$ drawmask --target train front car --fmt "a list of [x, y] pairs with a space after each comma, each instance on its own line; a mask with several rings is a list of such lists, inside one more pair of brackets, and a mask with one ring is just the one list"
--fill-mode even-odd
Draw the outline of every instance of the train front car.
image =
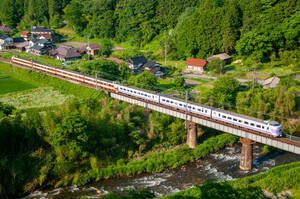
[[282, 127], [283, 126], [279, 123], [275, 121], [268, 121], [268, 125], [269, 129], [268, 127], [269, 134], [270, 134], [275, 137], [281, 137], [282, 135], [282, 130], [281, 132]]

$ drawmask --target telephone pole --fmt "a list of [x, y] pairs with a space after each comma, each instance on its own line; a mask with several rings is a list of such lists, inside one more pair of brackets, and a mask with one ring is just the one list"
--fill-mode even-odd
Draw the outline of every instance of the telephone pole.
[[253, 71], [253, 77], [252, 90], [253, 91], [255, 86], [256, 80], [256, 68], [254, 68]]
[[167, 44], [166, 40], [164, 44], [165, 50], [165, 74], [167, 71]]

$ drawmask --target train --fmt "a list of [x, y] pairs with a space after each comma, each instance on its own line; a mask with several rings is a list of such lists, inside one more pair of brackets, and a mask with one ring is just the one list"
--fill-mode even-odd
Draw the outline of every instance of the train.
[[120, 93], [138, 98], [144, 100], [150, 101], [159, 104], [170, 107], [187, 112], [203, 116], [224, 122], [241, 127], [249, 129], [273, 136], [274, 137], [282, 137], [282, 126], [279, 122], [273, 121], [267, 121], [248, 116], [241, 114], [235, 113], [217, 108], [212, 107], [189, 101], [185, 101], [181, 99], [166, 95], [156, 92], [121, 84], [119, 82], [107, 80], [101, 78], [97, 78], [84, 74], [36, 62], [36, 61], [24, 59], [14, 55], [11, 59], [11, 62], [23, 66], [30, 68], [34, 70], [61, 77], [80, 83], [82, 83], [111, 92], [116, 93]]

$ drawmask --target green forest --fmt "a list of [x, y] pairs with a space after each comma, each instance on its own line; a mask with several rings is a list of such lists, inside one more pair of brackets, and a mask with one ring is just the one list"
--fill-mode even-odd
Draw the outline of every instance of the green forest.
[[[169, 168], [177, 168], [189, 162], [194, 161], [237, 141], [237, 137], [202, 127], [198, 128], [203, 134], [199, 145], [194, 150], [185, 146], [186, 132], [184, 121], [155, 112], [148, 113], [142, 108], [108, 98], [103, 92], [73, 84], [41, 74], [12, 67], [1, 63], [0, 79], [4, 79], [6, 83], [0, 82], [0, 98], [8, 92], [20, 94], [25, 90], [30, 93], [32, 89], [48, 88], [41, 91], [58, 91], [66, 102], [59, 105], [55, 103], [50, 107], [21, 108], [0, 102], [0, 198], [18, 198], [38, 188], [67, 186], [73, 184], [82, 185], [116, 176], [133, 175], [145, 172], [160, 172]], [[218, 53], [226, 52], [238, 59], [242, 58], [246, 66], [259, 68], [264, 63], [272, 63], [271, 68], [292, 65], [292, 70], [300, 71], [300, 14], [300, 1], [294, 0], [108, 0], [0, 0], [0, 24], [4, 24], [13, 29], [13, 36], [36, 25], [54, 29], [65, 27], [75, 32], [78, 36], [103, 39], [107, 41], [127, 42], [136, 48], [124, 52], [121, 58], [129, 59], [131, 50], [137, 55], [143, 54], [140, 50], [153, 42], [158, 42], [162, 52], [166, 41], [169, 60], [184, 60], [190, 57], [203, 58]], [[259, 85], [241, 84], [232, 77], [224, 75], [216, 80], [208, 91], [195, 100], [204, 104], [229, 110], [263, 119], [280, 121], [283, 126], [283, 132], [299, 136], [300, 128], [300, 111], [299, 82], [288, 76], [281, 77], [280, 83], [276, 89], [264, 89]], [[287, 177], [295, 180], [283, 188], [299, 190], [299, 163], [290, 166], [282, 167], [257, 177], [243, 179], [230, 183], [208, 183], [166, 198], [201, 198], [213, 197], [254, 198], [273, 183], [272, 179], [287, 183]], [[152, 73], [146, 72], [136, 76], [124, 65], [119, 68], [116, 64], [102, 59], [79, 63], [73, 70], [93, 75], [94, 68], [103, 73], [102, 77], [139, 87], [155, 90], [160, 84]], [[185, 91], [184, 79], [180, 77], [173, 80], [175, 90]], [[140, 194], [153, 199], [152, 192], [130, 192], [138, 199]], [[286, 179], [279, 175], [282, 171], [286, 171]], [[274, 192], [283, 191], [278, 184]], [[108, 194], [107, 198], [119, 198]], [[168, 65], [169, 72], [173, 69]]]
[[79, 35], [100, 38], [110, 38], [116, 41], [129, 41], [133, 46], [140, 47], [145, 45], [153, 40], [158, 40], [162, 47], [164, 42], [168, 41], [168, 51], [171, 59], [180, 59], [190, 57], [205, 58], [210, 55], [223, 52], [244, 56], [252, 60], [265, 62], [276, 59], [286, 59], [299, 60], [299, 43], [300, 17], [297, 13], [300, 8], [300, 2], [296, 0], [255, 0], [251, 1], [243, 0], [119, 0], [12, 0], [1, 0], [0, 5], [0, 22], [4, 23], [18, 31], [28, 29], [33, 25], [40, 25], [51, 28], [59, 28], [66, 24]]

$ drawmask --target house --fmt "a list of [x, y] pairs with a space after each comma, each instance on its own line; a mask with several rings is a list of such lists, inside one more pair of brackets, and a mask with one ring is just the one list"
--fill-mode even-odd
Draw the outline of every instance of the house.
[[36, 45], [31, 47], [28, 49], [28, 52], [35, 55], [40, 56], [47, 53], [47, 49], [43, 46]]
[[124, 63], [126, 63], [124, 60], [112, 57], [110, 57], [106, 59], [114, 62], [119, 65], [119, 64]]
[[3, 50], [4, 49], [6, 44], [10, 44], [13, 43], [13, 39], [10, 37], [6, 35], [1, 35], [0, 33], [0, 50]]
[[129, 68], [133, 70], [137, 70], [141, 67], [146, 63], [147, 63], [148, 60], [143, 56], [139, 56], [141, 57], [136, 57], [128, 59], [129, 60], [125, 61], [129, 63]]
[[31, 31], [30, 29], [30, 33], [31, 33], [33, 37], [37, 38], [46, 39], [44, 38], [48, 39], [53, 40], [55, 35], [55, 32], [53, 30], [49, 29], [47, 29], [43, 27], [32, 26]]
[[7, 33], [11, 33], [12, 31], [8, 26], [7, 28], [6, 24], [2, 24], [4, 25], [0, 26], [0, 32]]
[[21, 37], [25, 39], [23, 40], [26, 40], [27, 41], [31, 39], [32, 34], [30, 32], [24, 31], [21, 33]]
[[25, 41], [21, 43], [16, 43], [16, 50], [20, 52], [25, 52], [26, 51], [26, 47], [30, 46], [29, 45], [29, 41]]
[[29, 44], [31, 47], [36, 45], [45, 47], [49, 47], [53, 46], [52, 42], [48, 41], [50, 40], [44, 39], [33, 39], [29, 41]]
[[74, 49], [70, 46], [65, 45], [61, 45], [60, 47], [55, 50], [50, 51], [50, 55], [54, 57], [59, 60], [63, 61], [67, 61], [76, 60], [81, 58], [81, 54], [75, 49]]
[[144, 70], [144, 71], [146, 70], [154, 74], [158, 79], [163, 78], [164, 74], [162, 71], [161, 65], [158, 63], [154, 61], [149, 61], [142, 67]]
[[232, 57], [230, 56], [226, 53], [220, 53], [222, 54], [217, 54], [209, 57], [207, 58], [207, 62], [209, 62], [216, 58], [218, 58], [222, 60], [223, 60], [224, 64], [224, 65], [229, 64], [230, 64]]
[[263, 88], [275, 88], [280, 81], [280, 78], [279, 78], [275, 76], [273, 77], [272, 77], [268, 79], [266, 79], [263, 83]]
[[87, 44], [85, 45], [79, 49], [79, 51], [81, 54], [85, 54], [85, 53], [89, 54], [93, 56], [98, 55], [100, 49], [100, 45], [98, 44]]
[[24, 38], [20, 37], [15, 37], [17, 38], [13, 38], [13, 43], [16, 43], [14, 44], [25, 42]]
[[208, 62], [204, 59], [190, 58], [185, 62], [186, 66], [186, 72], [197, 73], [201, 74], [205, 71], [205, 67], [207, 63]]
[[54, 44], [48, 40], [46, 39], [33, 39], [29, 41], [29, 45], [28, 47], [24, 47], [26, 48], [26, 52], [38, 55], [48, 54], [50, 50], [52, 50], [56, 48]]

